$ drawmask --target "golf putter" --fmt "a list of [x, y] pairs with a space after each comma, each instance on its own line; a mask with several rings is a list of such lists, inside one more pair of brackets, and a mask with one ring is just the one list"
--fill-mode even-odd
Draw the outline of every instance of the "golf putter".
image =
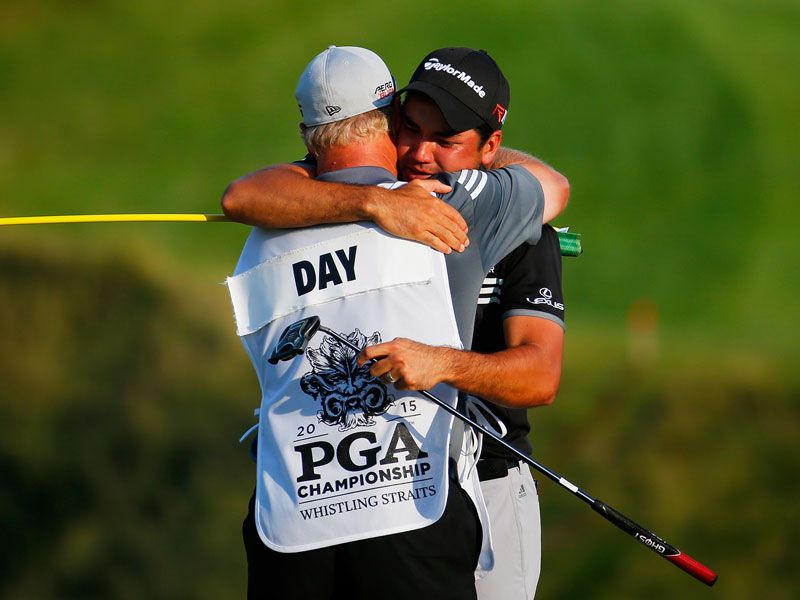
[[296, 322], [285, 329], [275, 346], [268, 360], [269, 363], [274, 365], [281, 361], [286, 361], [304, 353], [307, 345], [310, 340], [320, 328], [320, 319], [316, 315]]
[[[491, 431], [447, 404], [436, 396], [425, 390], [414, 390], [446, 411], [497, 442], [520, 460], [526, 463], [545, 476], [583, 501], [608, 521], [660, 556], [708, 586], [713, 586], [717, 579], [717, 574], [713, 571], [641, 526], [599, 499], [595, 499], [580, 488], [512, 446]], [[313, 316], [296, 322], [285, 329], [268, 360], [272, 364], [282, 361], [290, 360], [296, 356], [304, 353], [310, 339], [319, 331], [323, 331], [358, 353], [363, 350], [342, 335], [321, 325], [319, 317]]]

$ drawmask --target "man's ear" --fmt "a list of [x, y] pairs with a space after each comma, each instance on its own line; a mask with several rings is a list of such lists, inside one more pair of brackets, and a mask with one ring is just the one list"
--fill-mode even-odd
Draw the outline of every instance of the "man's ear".
[[488, 169], [494, 162], [495, 156], [501, 145], [502, 137], [502, 131], [498, 130], [491, 134], [480, 150], [480, 154], [481, 164]]
[[[300, 135], [304, 142], [305, 144], [305, 139], [304, 134], [305, 132], [308, 128], [305, 124], [301, 122], [298, 127]], [[310, 149], [306, 143], [306, 148], [309, 154], [311, 155], [315, 155], [315, 154], [311, 148]]]

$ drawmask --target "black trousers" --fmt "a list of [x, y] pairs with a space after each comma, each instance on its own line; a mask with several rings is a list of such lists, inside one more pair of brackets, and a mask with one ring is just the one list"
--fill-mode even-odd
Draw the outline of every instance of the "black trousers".
[[250, 499], [249, 512], [243, 524], [243, 535], [248, 564], [248, 600], [259, 600], [469, 600], [476, 599], [474, 571], [480, 549], [481, 529], [472, 501], [451, 477], [444, 514], [437, 522], [422, 529], [297, 553], [278, 553], [264, 545], [257, 533], [254, 517], [254, 496]]

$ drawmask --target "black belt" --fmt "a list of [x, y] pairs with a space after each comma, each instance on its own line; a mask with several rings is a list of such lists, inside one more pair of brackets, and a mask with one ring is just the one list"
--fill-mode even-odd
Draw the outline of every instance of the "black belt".
[[505, 477], [511, 469], [520, 467], [518, 461], [503, 459], [493, 459], [482, 459], [478, 461], [477, 466], [478, 477], [480, 481], [488, 481]]

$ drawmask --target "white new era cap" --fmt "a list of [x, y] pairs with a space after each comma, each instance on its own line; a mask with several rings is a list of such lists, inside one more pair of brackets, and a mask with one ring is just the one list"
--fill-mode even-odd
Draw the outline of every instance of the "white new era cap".
[[356, 47], [342, 47], [330, 46], [311, 61], [301, 76], [296, 89], [295, 94], [305, 126], [314, 126], [346, 119], [390, 104], [395, 90], [395, 81], [388, 68], [378, 55], [367, 49]]

